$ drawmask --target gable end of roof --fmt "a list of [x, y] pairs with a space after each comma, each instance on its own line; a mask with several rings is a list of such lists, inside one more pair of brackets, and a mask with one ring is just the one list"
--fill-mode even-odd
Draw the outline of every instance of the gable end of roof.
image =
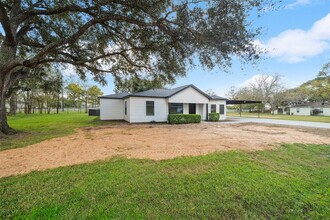
[[183, 85], [181, 89], [179, 86], [180, 89], [174, 92], [174, 93], [167, 97], [165, 98], [169, 98], [188, 88], [190, 87], [194, 89], [200, 93], [204, 96], [209, 99], [211, 99], [211, 96], [210, 96], [204, 92], [202, 91], [198, 88], [192, 84], [189, 85], [184, 86]]

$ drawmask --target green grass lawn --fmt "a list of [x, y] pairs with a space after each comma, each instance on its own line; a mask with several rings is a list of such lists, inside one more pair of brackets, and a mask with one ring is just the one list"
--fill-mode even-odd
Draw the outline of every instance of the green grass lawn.
[[74, 129], [81, 127], [88, 126], [93, 126], [105, 124], [110, 122], [103, 122], [97, 119], [99, 117], [91, 117], [84, 113], [79, 113], [73, 112], [65, 113], [55, 114], [34, 114], [28, 115], [20, 114], [14, 117], [8, 117], [8, 122], [12, 128], [20, 131], [19, 134], [2, 139], [0, 143], [0, 150], [3, 150], [27, 146], [45, 140], [56, 137], [63, 136], [74, 133]]
[[40, 172], [34, 172], [23, 176], [9, 177], [0, 179], [0, 219], [108, 219], [204, 219], [208, 218], [213, 219], [330, 219], [330, 164], [329, 160], [330, 146], [322, 145], [296, 145], [285, 145], [274, 151], [242, 152], [234, 152], [216, 153], [204, 156], [180, 158], [164, 161], [139, 160], [116, 158], [107, 161], [61, 168]]
[[[260, 118], [267, 118], [276, 119], [287, 120], [304, 121], [317, 122], [321, 122], [330, 123], [330, 116], [307, 116], [289, 115], [272, 115], [269, 113], [262, 113], [261, 115], [260, 113]], [[258, 115], [259, 114], [255, 113], [242, 112], [242, 117], [258, 117]], [[235, 116], [240, 117], [239, 112], [227, 112], [227, 116]]]

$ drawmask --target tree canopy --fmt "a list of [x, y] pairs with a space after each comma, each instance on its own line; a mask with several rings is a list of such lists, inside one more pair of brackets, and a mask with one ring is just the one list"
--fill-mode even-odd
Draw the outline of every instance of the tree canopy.
[[4, 100], [5, 95], [16, 82], [25, 76], [30, 74], [30, 70], [44, 64], [55, 63], [62, 65], [73, 65], [77, 73], [84, 79], [89, 72], [97, 82], [105, 83], [104, 76], [108, 73], [112, 74], [118, 82], [137, 73], [142, 73], [148, 76], [159, 78], [165, 83], [174, 81], [177, 76], [184, 76], [187, 65], [194, 65], [194, 59], [198, 59], [205, 68], [212, 68], [216, 65], [225, 68], [230, 66], [232, 57], [238, 57], [248, 62], [258, 58], [258, 53], [252, 42], [260, 30], [250, 27], [249, 15], [251, 11], [263, 7], [264, 0], [182, 0], [178, 1], [170, 0], [103, 0], [93, 1], [71, 0], [58, 1], [20, 0], [1, 0], [0, 5], [0, 101], [0, 131], [8, 133], [9, 127], [6, 121]]
[[[250, 100], [255, 100], [262, 101], [263, 107], [262, 111], [266, 110], [264, 108], [265, 104], [269, 104], [273, 110], [278, 106], [282, 104], [284, 98], [283, 94], [284, 90], [285, 92], [282, 80], [282, 76], [276, 74], [274, 75], [263, 74], [251, 81], [248, 85], [241, 88], [236, 89], [235, 87], [231, 87], [229, 92], [227, 96], [233, 99]], [[248, 107], [254, 107], [253, 103], [252, 105]]]

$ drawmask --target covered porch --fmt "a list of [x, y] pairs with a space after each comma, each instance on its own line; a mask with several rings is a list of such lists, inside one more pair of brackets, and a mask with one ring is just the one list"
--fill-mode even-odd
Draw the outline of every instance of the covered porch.
[[208, 107], [208, 103], [168, 103], [168, 114], [197, 114], [201, 115], [202, 119], [203, 120], [207, 120], [207, 116], [208, 114], [207, 109]]

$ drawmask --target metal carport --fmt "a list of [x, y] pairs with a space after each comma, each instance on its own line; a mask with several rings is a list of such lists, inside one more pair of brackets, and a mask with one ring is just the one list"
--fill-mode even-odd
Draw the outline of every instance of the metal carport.
[[258, 104], [258, 118], [260, 118], [260, 111], [261, 103], [262, 103], [261, 101], [249, 100], [227, 100], [227, 104], [238, 105], [239, 103], [240, 107], [240, 118], [241, 116], [242, 108], [242, 104]]

